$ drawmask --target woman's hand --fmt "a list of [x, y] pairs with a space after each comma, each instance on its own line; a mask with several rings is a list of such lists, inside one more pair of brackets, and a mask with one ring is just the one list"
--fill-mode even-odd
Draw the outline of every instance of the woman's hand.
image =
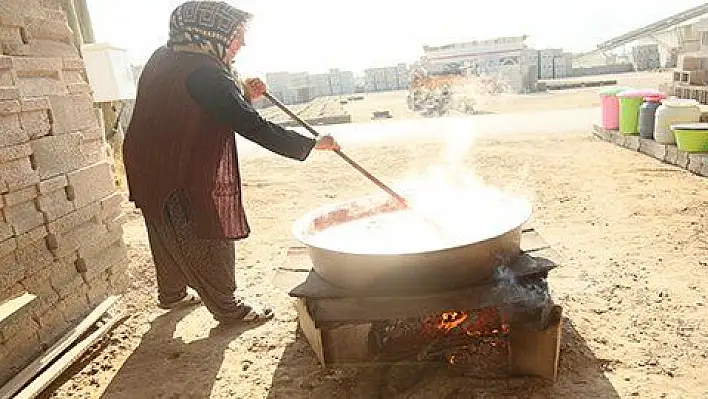
[[316, 141], [315, 150], [331, 151], [340, 150], [340, 145], [336, 142], [332, 136], [328, 135], [320, 135]]
[[248, 96], [252, 102], [253, 101], [257, 100], [261, 97], [267, 92], [267, 88], [265, 83], [259, 78], [249, 78], [244, 81], [244, 83]]

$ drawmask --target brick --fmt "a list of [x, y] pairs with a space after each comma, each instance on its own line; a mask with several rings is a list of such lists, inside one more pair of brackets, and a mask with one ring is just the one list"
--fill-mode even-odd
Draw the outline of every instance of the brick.
[[647, 155], [651, 156], [655, 158], [663, 161], [666, 156], [666, 145], [658, 143], [654, 140], [641, 138], [639, 151]]
[[65, 58], [62, 60], [63, 70], [68, 71], [84, 71], [85, 68], [83, 60], [80, 58]]
[[91, 87], [88, 83], [70, 83], [72, 84], [67, 84], [67, 88], [68, 88], [70, 94], [85, 94], [92, 95], [93, 91]]
[[688, 156], [689, 159], [688, 170], [696, 174], [701, 174], [703, 169], [704, 165], [708, 164], [708, 155], [691, 153]]
[[[0, 256], [2, 256], [7, 249], [10, 244], [5, 242], [12, 238], [14, 234], [11, 226], [4, 220], [0, 212]], [[10, 249], [8, 250], [12, 251], [15, 249]]]
[[62, 19], [58, 20], [54, 19], [32, 18], [27, 18], [26, 23], [26, 29], [30, 40], [42, 39], [46, 39], [58, 42], [71, 43], [72, 37], [71, 31], [66, 21]]
[[123, 225], [127, 224], [128, 218], [128, 214], [122, 213], [114, 218], [103, 221], [109, 232], [116, 232], [122, 235], [123, 229]]
[[[62, 69], [63, 65], [63, 61], [59, 58], [39, 57], [24, 58], [20, 57], [16, 57], [13, 61], [17, 75], [21, 77], [52, 77], [59, 78], [59, 73]], [[42, 96], [33, 96], [37, 98]]]
[[12, 191], [21, 189], [39, 183], [39, 176], [38, 172], [32, 169], [32, 165], [29, 157], [14, 160], [6, 163], [0, 164], [0, 193], [6, 193]]
[[40, 240], [29, 245], [23, 248], [18, 249], [16, 253], [18, 265], [21, 265], [25, 270], [26, 275], [32, 274], [38, 270], [51, 265], [54, 261], [54, 257], [52, 253], [48, 248], [46, 243], [44, 240]]
[[75, 198], [74, 202], [77, 207], [82, 207], [91, 203], [107, 197], [113, 194], [116, 190], [114, 180], [109, 163], [103, 162], [72, 172], [68, 174], [69, 186], [73, 193]]
[[83, 276], [89, 281], [114, 266], [128, 263], [127, 249], [124, 243], [121, 240], [116, 242], [109, 247], [89, 258], [79, 258], [79, 261], [83, 260], [86, 271]]
[[686, 152], [681, 150], [677, 150], [678, 154], [677, 159], [677, 166], [681, 167], [682, 168], [687, 169], [689, 164], [689, 154]]
[[[15, 83], [15, 81], [13, 75], [10, 70], [6, 71], [0, 70], [0, 86], [3, 87], [14, 87]], [[19, 99], [19, 91], [17, 91], [17, 97], [5, 99], [8, 100], [15, 100]]]
[[624, 147], [634, 151], [639, 151], [640, 145], [640, 137], [638, 136], [626, 136], [624, 142]]
[[20, 113], [22, 109], [20, 101], [3, 101], [1, 102], [0, 103], [0, 115], [16, 114]]
[[58, 257], [62, 257], [73, 252], [91, 248], [100, 245], [100, 240], [105, 237], [107, 230], [106, 226], [99, 224], [94, 221], [90, 221], [70, 230], [60, 234], [51, 233], [48, 238], [50, 247], [55, 247], [54, 254]]
[[19, 335], [24, 338], [26, 338], [31, 334], [36, 334], [39, 325], [32, 319], [32, 311], [38, 302], [34, 300], [34, 302], [18, 310], [9, 321], [2, 323], [0, 330], [0, 339], [6, 342], [11, 340]]
[[88, 282], [89, 290], [87, 294], [89, 302], [92, 304], [98, 304], [108, 296], [112, 292], [111, 285], [111, 280], [109, 272], [104, 272], [94, 277], [95, 278]]
[[0, 148], [0, 165], [15, 160], [32, 156], [32, 148], [28, 143], [20, 144], [2, 148]]
[[74, 323], [85, 317], [90, 311], [87, 295], [89, 288], [87, 284], [83, 283], [75, 289], [73, 293], [58, 303], [57, 309], [70, 324]]
[[64, 298], [74, 291], [77, 285], [77, 278], [81, 284], [83, 282], [83, 278], [78, 272], [75, 264], [78, 259], [77, 253], [71, 253], [48, 266], [51, 270], [50, 282], [60, 298]]
[[25, 272], [21, 265], [18, 265], [16, 258], [14, 254], [7, 254], [0, 257], [0, 293], [4, 292], [19, 282], [24, 276]]
[[37, 98], [23, 99], [20, 102], [21, 108], [21, 112], [27, 112], [45, 110], [49, 110], [51, 107], [51, 105], [48, 98], [44, 97]]
[[25, 290], [19, 282], [16, 282], [8, 288], [4, 289], [0, 292], [0, 305], [6, 301], [13, 299], [18, 298], [25, 294]]
[[79, 256], [84, 259], [92, 257], [118, 243], [122, 243], [122, 232], [118, 230], [109, 230], [105, 227], [103, 225], [101, 230], [97, 230], [96, 234], [83, 241], [78, 249]]
[[15, 236], [19, 236], [35, 228], [44, 224], [44, 215], [38, 210], [34, 201], [28, 201], [12, 206], [3, 208], [5, 219], [12, 227]]
[[82, 135], [78, 132], [59, 136], [49, 136], [34, 140], [31, 143], [35, 165], [42, 180], [52, 178], [81, 168], [90, 165], [91, 162], [97, 159], [103, 159], [100, 153], [96, 154], [95, 142], [85, 142]]
[[22, 129], [21, 125], [20, 114], [0, 114], [0, 148], [3, 147], [15, 145], [28, 142], [30, 138], [27, 132]]
[[53, 222], [47, 224], [48, 231], [53, 234], [62, 234], [76, 228], [85, 223], [92, 221], [98, 224], [99, 223], [100, 205], [95, 203], [77, 210]]
[[[77, 49], [73, 43], [59, 42], [50, 40], [38, 39], [34, 39], [28, 44], [17, 50], [23, 54], [17, 54], [29, 57], [51, 57], [56, 58], [73, 57], [78, 58], [79, 54]], [[48, 92], [45, 94], [65, 94], [69, 91], [59, 85], [58, 84], [53, 92]]]
[[47, 194], [52, 193], [59, 190], [63, 190], [68, 184], [68, 180], [65, 175], [61, 175], [45, 180], [41, 181], [38, 186], [40, 194]]
[[16, 242], [19, 249], [24, 248], [40, 241], [44, 241], [48, 234], [46, 226], [42, 225], [30, 231], [19, 236], [15, 237]]
[[101, 219], [104, 220], [122, 213], [122, 207], [126, 200], [124, 193], [116, 192], [111, 195], [105, 198], [100, 201], [101, 215]]
[[0, 346], [0, 364], [4, 365], [0, 369], [0, 384], [4, 384], [18, 373], [35, 358], [40, 355], [42, 348], [37, 334], [38, 328], [35, 322], [34, 327], [19, 336], [14, 337]]
[[11, 100], [15, 100], [20, 98], [20, 94], [19, 89], [18, 89], [14, 87], [0, 87], [0, 101]]
[[33, 185], [26, 188], [11, 192], [3, 195], [3, 203], [6, 208], [15, 206], [34, 200], [38, 195], [38, 191], [37, 186]]
[[41, 6], [48, 9], [56, 10], [60, 11], [63, 10], [62, 5], [62, 0], [41, 0]]
[[54, 309], [51, 309], [41, 314], [34, 316], [39, 325], [38, 333], [38, 337], [42, 345], [50, 346], [52, 344], [59, 338], [64, 335], [71, 326], [66, 320], [61, 312]]
[[38, 300], [36, 305], [33, 310], [36, 314], [41, 314], [45, 313], [54, 307], [59, 301], [59, 296], [52, 286], [50, 282], [51, 269], [44, 267], [21, 281], [21, 284], [27, 292], [36, 295]]
[[64, 134], [82, 130], [86, 130], [99, 128], [98, 120], [95, 113], [91, 96], [86, 94], [73, 94], [64, 96], [50, 96], [52, 125], [52, 134], [57, 135]]
[[670, 164], [676, 165], [678, 162], [678, 148], [674, 145], [666, 145], [666, 157], [665, 155], [664, 161]]
[[13, 65], [13, 58], [8, 56], [0, 56], [0, 70], [8, 70], [12, 69]]
[[74, 203], [68, 199], [65, 190], [61, 189], [62, 190], [57, 190], [47, 194], [40, 195], [38, 198], [39, 209], [44, 215], [46, 222], [51, 222], [61, 217], [66, 215], [75, 210]]
[[[115, 294], [124, 293], [127, 291], [130, 285], [130, 281], [127, 275], [124, 271], [126, 266], [114, 266], [111, 268], [110, 279], [110, 283], [111, 293]], [[116, 270], [117, 267], [120, 270]]]
[[51, 128], [48, 111], [32, 111], [30, 112], [23, 112], [20, 116], [21, 128], [27, 132], [31, 139], [34, 139], [46, 136], [50, 133]]
[[14, 237], [14, 232], [11, 225], [4, 219], [4, 214], [2, 209], [0, 209], [0, 257], [7, 253], [7, 251], [14, 251], [15, 246], [10, 243], [10, 238]]

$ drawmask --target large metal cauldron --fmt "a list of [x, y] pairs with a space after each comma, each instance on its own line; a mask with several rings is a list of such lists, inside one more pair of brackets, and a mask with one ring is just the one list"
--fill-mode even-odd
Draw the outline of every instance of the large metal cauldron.
[[315, 272], [328, 282], [347, 289], [388, 293], [410, 291], [436, 291], [466, 287], [492, 278], [496, 267], [515, 258], [520, 254], [522, 226], [531, 216], [531, 205], [525, 201], [517, 200], [510, 204], [515, 207], [514, 215], [507, 228], [493, 232], [483, 240], [426, 251], [392, 254], [368, 253], [351, 253], [320, 246], [311, 236], [335, 225], [385, 212], [396, 212], [396, 205], [378, 197], [368, 197], [330, 206], [319, 208], [299, 218], [294, 224], [293, 231], [295, 237], [307, 247]]

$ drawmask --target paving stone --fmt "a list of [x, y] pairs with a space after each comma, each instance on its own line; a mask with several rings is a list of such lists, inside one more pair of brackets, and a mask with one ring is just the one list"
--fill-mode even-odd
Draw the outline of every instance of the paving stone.
[[6, 147], [0, 148], [0, 164], [8, 163], [9, 162], [23, 158], [29, 158], [32, 154], [32, 147], [27, 143], [19, 144]]
[[61, 175], [45, 180], [41, 181], [38, 186], [40, 194], [48, 194], [60, 190], [64, 190], [68, 184], [68, 180], [65, 175]]
[[26, 291], [37, 296], [38, 302], [34, 309], [35, 314], [44, 314], [54, 307], [59, 301], [59, 296], [50, 283], [51, 268], [44, 267], [29, 276], [26, 277], [20, 282]]
[[703, 171], [704, 165], [708, 164], [708, 155], [704, 154], [696, 153], [692, 153], [688, 155], [689, 161], [688, 170], [695, 174], [699, 174]]
[[38, 197], [38, 187], [35, 185], [26, 188], [4, 194], [2, 196], [4, 207], [11, 207], [19, 205], [19, 204], [31, 201]]
[[626, 136], [623, 144], [625, 148], [627, 148], [634, 151], [639, 151], [640, 145], [640, 137], [638, 136]]
[[6, 193], [28, 187], [29, 186], [39, 184], [39, 175], [37, 171], [32, 168], [32, 164], [29, 157], [14, 160], [6, 163], [0, 164], [0, 193]]
[[57, 190], [47, 194], [40, 195], [38, 198], [39, 209], [44, 215], [46, 222], [51, 222], [57, 220], [57, 219], [70, 213], [76, 209], [73, 202], [68, 199], [66, 192], [63, 188], [61, 190]]
[[109, 163], [103, 162], [86, 167], [68, 174], [69, 188], [73, 191], [74, 201], [77, 207], [82, 207], [110, 196], [116, 191], [113, 174]]
[[72, 94], [64, 96], [50, 96], [49, 100], [51, 104], [52, 132], [55, 135], [59, 135], [79, 131], [99, 128], [98, 120], [94, 109], [92, 97], [87, 94]]
[[666, 145], [658, 143], [651, 139], [646, 139], [642, 138], [640, 141], [640, 146], [639, 151], [647, 155], [651, 156], [655, 158], [663, 161], [666, 156]]
[[3, 211], [5, 219], [12, 227], [15, 236], [19, 236], [35, 228], [44, 224], [44, 216], [37, 208], [34, 200], [3, 208]]
[[92, 142], [88, 143], [84, 141], [81, 133], [72, 133], [59, 136], [47, 136], [31, 142], [33, 153], [33, 158], [40, 177], [43, 180], [66, 174], [89, 165], [97, 159], [102, 159], [101, 155], [95, 148], [95, 143]]
[[677, 165], [678, 163], [678, 152], [679, 154], [678, 148], [674, 145], [666, 145], [666, 157], [665, 155], [664, 161], [670, 164]]

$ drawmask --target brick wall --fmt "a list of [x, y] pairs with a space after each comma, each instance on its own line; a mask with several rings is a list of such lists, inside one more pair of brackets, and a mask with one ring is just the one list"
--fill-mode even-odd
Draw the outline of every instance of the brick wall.
[[72, 35], [60, 0], [0, 0], [0, 305], [29, 292], [38, 298], [26, 306], [0, 315], [0, 386], [54, 342], [110, 293], [122, 291], [124, 271], [127, 262], [126, 249], [122, 239], [122, 197], [116, 190], [100, 122], [85, 76], [83, 63], [72, 41]]

